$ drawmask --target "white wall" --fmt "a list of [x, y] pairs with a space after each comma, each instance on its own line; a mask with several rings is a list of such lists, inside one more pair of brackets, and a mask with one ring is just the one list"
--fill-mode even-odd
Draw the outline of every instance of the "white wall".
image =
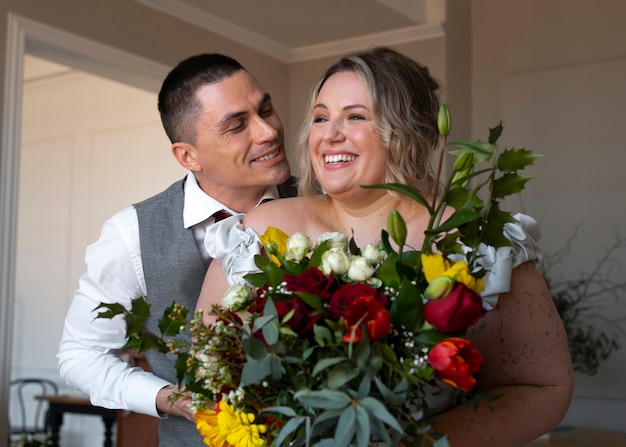
[[[85, 247], [98, 238], [103, 222], [114, 213], [165, 188], [186, 174], [171, 154], [169, 143], [161, 126], [156, 106], [156, 94], [147, 92], [83, 73], [72, 71], [27, 81], [24, 85], [22, 145], [20, 166], [16, 294], [12, 377], [43, 376], [61, 383], [55, 358], [65, 315], [80, 276], [85, 270], [83, 259]], [[68, 416], [63, 423], [62, 438], [65, 446], [100, 445], [103, 432], [101, 421], [93, 417]], [[26, 72], [30, 73], [38, 60], [26, 57]], [[63, 392], [75, 393], [61, 385]]]

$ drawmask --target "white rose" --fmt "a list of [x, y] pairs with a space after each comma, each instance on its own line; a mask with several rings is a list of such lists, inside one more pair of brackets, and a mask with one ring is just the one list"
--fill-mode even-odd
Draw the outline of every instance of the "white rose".
[[246, 283], [241, 283], [230, 286], [223, 298], [221, 303], [225, 308], [235, 312], [243, 309], [246, 303], [253, 297], [254, 291], [253, 287]]
[[382, 262], [384, 258], [385, 253], [381, 250], [375, 245], [371, 244], [367, 244], [361, 251], [361, 255], [368, 261], [370, 265], [376, 265]]
[[348, 248], [349, 241], [348, 236], [342, 233], [336, 232], [326, 232], [319, 236], [317, 240], [317, 246], [327, 240], [331, 241], [328, 248], [332, 250], [338, 249], [347, 252]]
[[330, 273], [334, 273], [339, 276], [344, 275], [349, 269], [350, 265], [350, 261], [347, 254], [345, 252], [337, 250], [328, 250], [323, 253], [321, 258], [322, 264], [322, 270], [327, 277]]
[[311, 250], [312, 244], [311, 238], [303, 233], [297, 232], [288, 238], [286, 245], [287, 251], [285, 257], [287, 260], [299, 262], [302, 261], [309, 251]]
[[367, 259], [361, 256], [353, 256], [350, 261], [350, 266], [347, 274], [350, 279], [354, 281], [365, 281], [373, 276], [375, 271]]

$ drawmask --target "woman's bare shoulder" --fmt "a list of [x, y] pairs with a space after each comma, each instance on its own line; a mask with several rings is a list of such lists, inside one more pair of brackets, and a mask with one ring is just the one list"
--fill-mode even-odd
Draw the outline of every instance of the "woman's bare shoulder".
[[267, 202], [253, 209], [244, 218], [243, 223], [246, 228], [251, 228], [259, 233], [263, 233], [268, 226], [277, 227], [289, 234], [298, 231], [304, 231], [307, 222], [314, 214], [314, 209], [317, 205], [318, 199], [314, 197], [293, 197], [291, 198], [283, 198]]

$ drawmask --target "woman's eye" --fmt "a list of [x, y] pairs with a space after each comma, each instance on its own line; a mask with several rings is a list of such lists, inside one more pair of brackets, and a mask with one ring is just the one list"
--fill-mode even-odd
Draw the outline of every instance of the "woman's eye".
[[318, 116], [313, 118], [313, 123], [319, 123], [327, 121], [328, 120], [324, 117], [322, 116]]
[[366, 118], [362, 115], [356, 114], [352, 114], [347, 118], [350, 120], [363, 120]]

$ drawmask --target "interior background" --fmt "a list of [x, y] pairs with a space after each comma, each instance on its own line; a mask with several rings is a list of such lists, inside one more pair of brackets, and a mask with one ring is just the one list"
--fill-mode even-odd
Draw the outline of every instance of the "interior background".
[[[515, 206], [537, 218], [543, 231], [542, 247], [549, 253], [558, 250], [578, 227], [573, 255], [555, 269], [559, 274], [572, 277], [592, 266], [619, 233], [624, 237], [626, 211], [620, 185], [624, 161], [623, 140], [626, 67], [626, 3], [609, 0], [528, 0], [474, 0], [470, 2], [414, 1], [414, 8], [423, 14], [395, 15], [373, 8], [380, 20], [371, 21], [364, 8], [336, 12], [349, 15], [361, 40], [328, 32], [348, 27], [321, 27], [319, 21], [333, 15], [325, 2], [314, 2], [317, 10], [280, 19], [274, 1], [266, 3], [275, 23], [258, 20], [248, 23], [249, 28], [224, 29], [223, 22], [214, 23], [214, 32], [162, 8], [169, 4], [198, 8], [204, 1], [153, 1], [161, 10], [138, 0], [58, 0], [49, 3], [32, 0], [4, 0], [0, 8], [0, 76], [2, 156], [0, 160], [0, 419], [7, 420], [8, 378], [27, 374], [46, 376], [59, 381], [55, 356], [64, 315], [82, 271], [85, 246], [97, 238], [103, 221], [115, 211], [161, 190], [183, 174], [171, 156], [156, 110], [156, 94], [164, 74], [181, 59], [198, 52], [219, 51], [239, 59], [271, 94], [287, 129], [289, 157], [293, 160], [295, 135], [310, 84], [345, 50], [385, 43], [425, 63], [446, 86], [456, 137], [486, 138], [488, 129], [502, 120], [505, 128], [501, 144], [507, 146], [526, 147], [544, 155], [530, 171], [536, 176]], [[626, 385], [621, 377], [626, 365], [626, 352], [621, 348], [593, 378], [577, 377], [575, 397], [564, 423], [623, 430], [626, 414]], [[67, 417], [63, 435], [70, 445], [97, 445], [101, 429], [98, 419]], [[16, 71], [13, 55], [16, 23], [26, 30], [24, 54], [29, 56]], [[323, 44], [300, 40], [288, 32], [290, 22], [309, 26], [311, 38], [325, 39]], [[257, 26], [271, 29], [273, 40], [245, 41], [243, 31]], [[614, 278], [623, 277], [626, 255], [622, 251], [613, 267]], [[624, 304], [612, 303], [600, 311], [609, 316], [623, 314]], [[21, 95], [11, 89], [17, 76], [26, 77]], [[126, 61], [128, 56], [135, 73], [110, 60]]]

